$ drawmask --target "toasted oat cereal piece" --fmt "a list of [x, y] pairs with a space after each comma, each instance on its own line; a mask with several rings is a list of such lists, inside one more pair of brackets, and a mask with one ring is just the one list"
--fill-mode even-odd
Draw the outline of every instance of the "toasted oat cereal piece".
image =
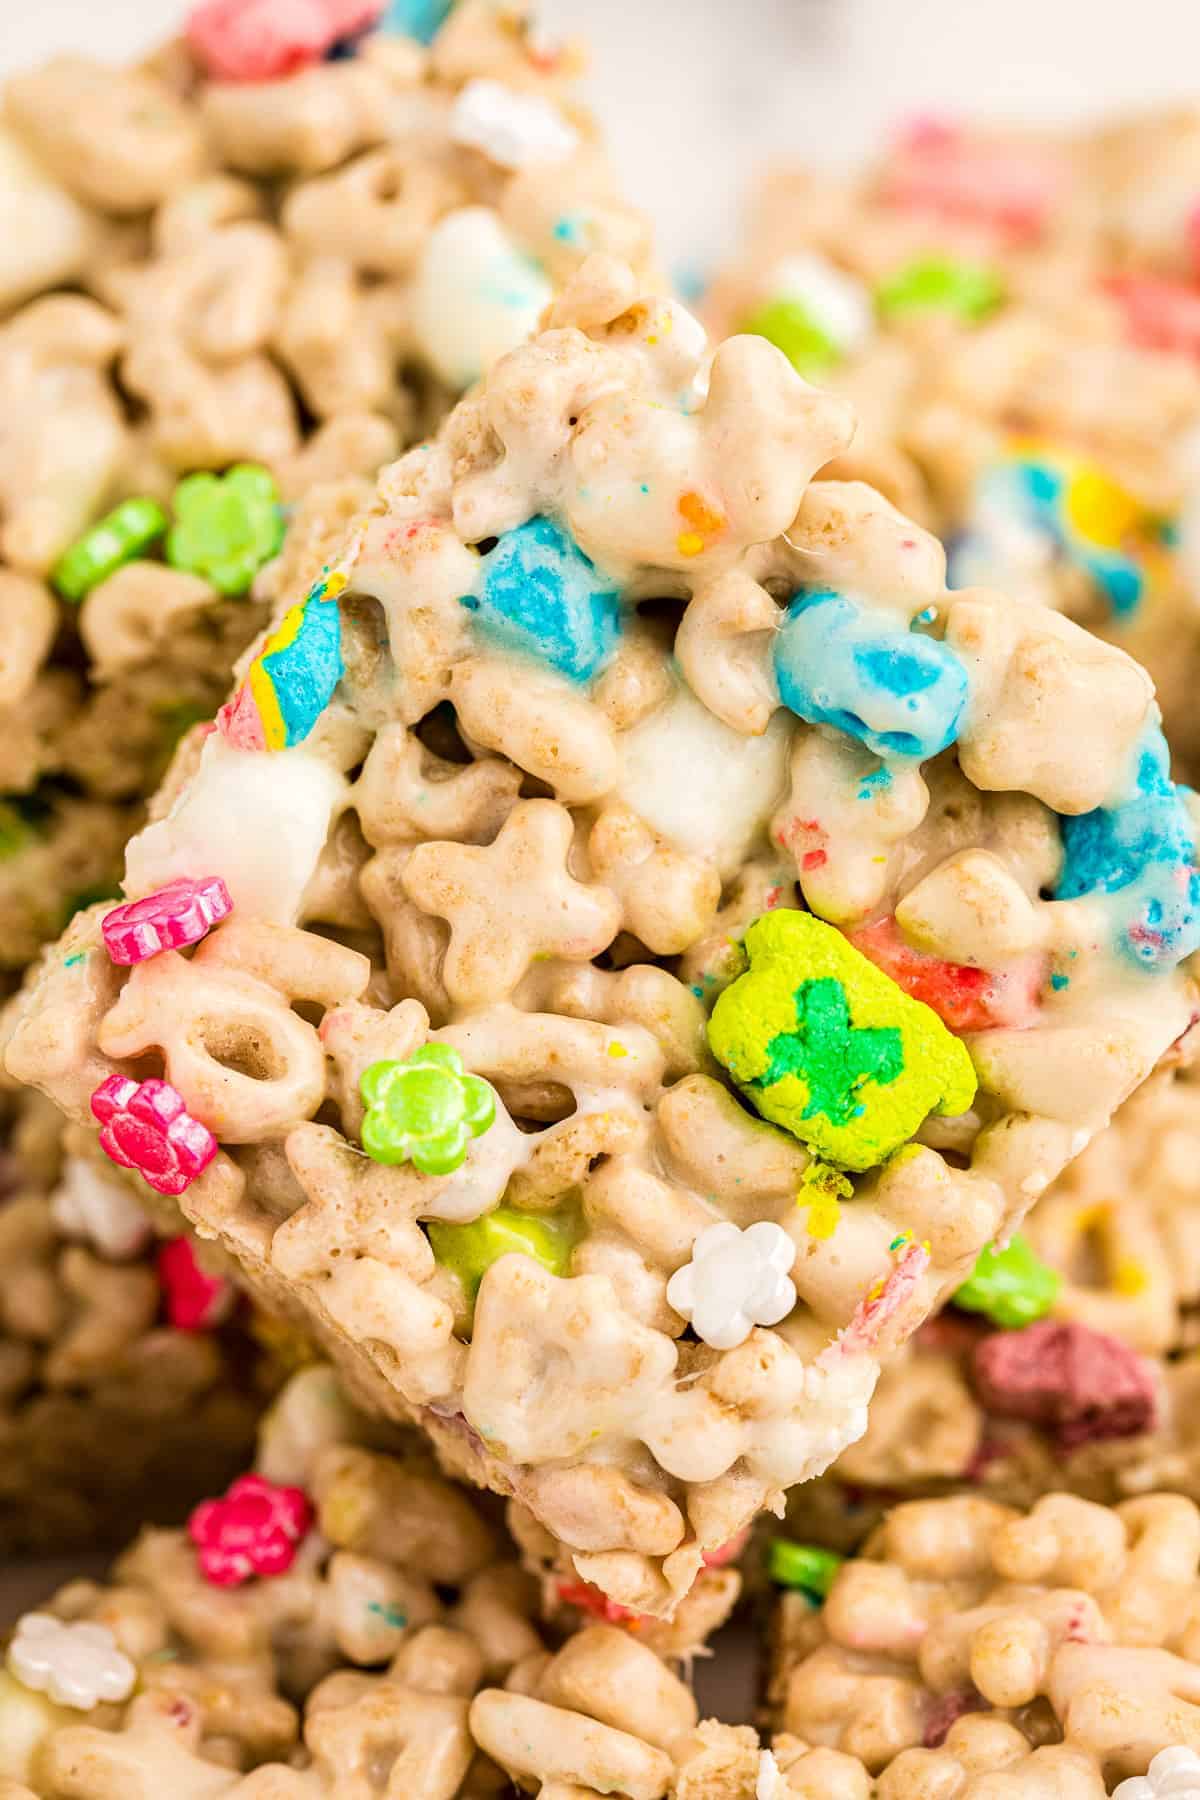
[[[628, 270], [596, 256], [553, 307], [543, 335], [502, 359], [438, 437], [384, 472], [377, 498], [314, 584], [260, 642], [167, 811], [129, 846], [125, 891], [138, 900], [181, 878], [222, 877], [234, 911], [197, 949], [77, 978], [57, 968], [26, 993], [7, 1048], [8, 1068], [88, 1118], [93, 1091], [132, 1061], [224, 1149], [180, 1194], [186, 1216], [237, 1258], [256, 1292], [298, 1309], [378, 1410], [419, 1419], [456, 1469], [515, 1498], [572, 1553], [575, 1575], [627, 1610], [669, 1617], [712, 1552], [861, 1433], [878, 1369], [1111, 1115], [1193, 1016], [1187, 960], [1200, 940], [1200, 889], [1191, 816], [1171, 782], [1149, 682], [1133, 662], [1055, 614], [980, 591], [946, 593], [941, 549], [866, 487], [810, 480], [849, 436], [847, 407], [807, 385], [760, 337], [734, 338], [710, 356], [696, 324], [676, 303], [641, 297]], [[720, 886], [772, 843], [784, 855], [746, 942], [779, 950], [768, 993], [738, 947], [709, 956]], [[360, 875], [370, 928], [345, 943], [307, 930]], [[653, 944], [692, 953], [690, 994], [654, 957]], [[586, 987], [560, 1000], [587, 971], [631, 982], [627, 1002]], [[710, 852], [695, 792], [723, 811], [720, 850]], [[636, 617], [638, 598], [674, 594], [665, 621]], [[730, 1255], [705, 1259], [714, 1229]]]
[[822, 1605], [798, 1590], [783, 1598], [771, 1706], [787, 1730], [862, 1759], [886, 1800], [921, 1793], [1102, 1796], [1122, 1776], [1143, 1776], [1155, 1757], [1177, 1744], [1195, 1750], [1200, 1734], [1195, 1715], [1200, 1512], [1182, 1496], [1158, 1492], [1109, 1508], [1063, 1493], [1050, 1493], [1025, 1513], [968, 1494], [896, 1506], [858, 1556], [842, 1565]]

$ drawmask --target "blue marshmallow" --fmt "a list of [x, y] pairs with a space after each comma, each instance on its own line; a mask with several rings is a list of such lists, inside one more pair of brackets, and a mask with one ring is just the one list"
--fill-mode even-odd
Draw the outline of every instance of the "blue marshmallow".
[[409, 36], [426, 45], [430, 44], [450, 11], [453, 0], [389, 0], [376, 29], [388, 35]]
[[1170, 968], [1200, 947], [1200, 871], [1197, 867], [1195, 834], [1180, 791], [1170, 779], [1168, 746], [1156, 725], [1145, 733], [1138, 748], [1132, 793], [1116, 805], [1060, 820], [1065, 864], [1054, 897], [1065, 900], [1099, 892], [1120, 897], [1114, 903], [1119, 951], [1136, 964], [1156, 971]]
[[546, 516], [537, 516], [503, 535], [482, 559], [480, 581], [476, 593], [462, 597], [462, 604], [475, 612], [479, 629], [498, 643], [534, 657], [576, 682], [587, 683], [599, 673], [615, 651], [620, 633], [620, 593], [558, 525]]
[[858, 740], [880, 757], [931, 758], [953, 743], [968, 694], [967, 672], [959, 660], [945, 644], [899, 626], [891, 614], [862, 605], [833, 590], [798, 593], [777, 636], [774, 655], [776, 679], [784, 706], [809, 723], [828, 723]]

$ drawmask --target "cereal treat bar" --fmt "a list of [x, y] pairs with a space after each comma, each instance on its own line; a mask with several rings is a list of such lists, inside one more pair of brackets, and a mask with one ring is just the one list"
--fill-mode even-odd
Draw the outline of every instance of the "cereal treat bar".
[[736, 337], [713, 352], [679, 304], [644, 296], [628, 267], [597, 256], [549, 309], [543, 334], [501, 359], [437, 437], [384, 472], [377, 500], [315, 585], [261, 640], [164, 813], [129, 845], [125, 905], [79, 915], [8, 1016], [7, 1069], [44, 1091], [235, 1258], [266, 1305], [304, 1320], [372, 1410], [421, 1421], [452, 1470], [510, 1495], [567, 1550], [576, 1576], [632, 1611], [668, 1616], [712, 1554], [860, 1435], [879, 1368], [1007, 1232], [1189, 1025], [1197, 998], [1185, 962], [1200, 940], [1200, 883], [1188, 800], [1172, 786], [1150, 681], [1131, 660], [1053, 611], [981, 591], [947, 593], [941, 547], [866, 486], [810, 479], [851, 436], [849, 408], [805, 383], [762, 337]]
[[896, 1506], [856, 1559], [796, 1555], [788, 1572], [793, 1587], [781, 1603], [771, 1709], [785, 1731], [856, 1758], [878, 1779], [865, 1793], [884, 1800], [1103, 1800], [1110, 1792], [1125, 1800], [1191, 1793], [1200, 1779], [1198, 1588], [1200, 1513], [1193, 1502], [1174, 1493], [1151, 1493], [1110, 1508], [1062, 1492], [1045, 1495], [1028, 1513], [969, 1494]]
[[81, 56], [61, 56], [6, 83], [0, 135], [0, 197], [9, 229], [0, 259], [0, 380], [7, 420], [0, 456], [0, 982], [61, 930], [74, 908], [116, 887], [120, 853], [182, 732], [214, 712], [228, 690], [232, 664], [267, 619], [271, 566], [294, 506], [313, 489], [365, 479], [428, 428], [495, 355], [523, 340], [570, 271], [596, 247], [648, 262], [646, 225], [617, 199], [592, 121], [570, 98], [580, 53], [536, 34], [523, 9], [467, 0], [460, 6], [291, 5], [288, 0], [216, 0], [193, 9], [184, 36], [139, 67], [116, 69]]
[[1126, 217], [1135, 188], [1121, 185], [1121, 154], [1085, 135], [1073, 140], [981, 132], [926, 119], [905, 129], [879, 164], [842, 183], [786, 167], [765, 178], [752, 211], [743, 254], [714, 280], [705, 308], [718, 327], [760, 331], [786, 351], [799, 369], [853, 398], [863, 422], [855, 442], [830, 472], [863, 475], [951, 542], [950, 585], [986, 584], [1052, 605], [1126, 648], [1155, 678], [1175, 749], [1193, 760], [1198, 750], [1190, 694], [1200, 654], [1197, 614], [1197, 430], [1200, 425], [1200, 292], [1162, 276], [1154, 249]]
[[263, 1422], [256, 1468], [192, 1510], [185, 1531], [144, 1530], [106, 1583], [77, 1579], [16, 1624], [0, 1679], [0, 1792], [6, 1800], [217, 1800], [502, 1800], [519, 1788], [559, 1800], [618, 1794], [649, 1800], [751, 1800], [761, 1758], [754, 1733], [701, 1724], [689, 1690], [636, 1634], [594, 1622], [564, 1642], [537, 1622], [537, 1585], [511, 1558], [485, 1504], [438, 1476], [417, 1435], [372, 1425], [350, 1407], [328, 1368], [316, 1364], [293, 1377]]
[[150, 1218], [120, 1173], [69, 1127], [65, 1147], [62, 1116], [27, 1091], [0, 1099], [0, 1280], [0, 1555], [45, 1553], [120, 1544], [140, 1519], [177, 1523], [210, 1484], [232, 1478], [246, 1463], [258, 1414], [281, 1378], [284, 1343], [236, 1300], [230, 1279], [206, 1272], [183, 1234], [156, 1242]]

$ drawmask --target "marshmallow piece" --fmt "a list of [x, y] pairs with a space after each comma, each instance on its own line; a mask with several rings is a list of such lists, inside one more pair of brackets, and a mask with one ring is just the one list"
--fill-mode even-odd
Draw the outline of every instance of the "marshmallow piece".
[[872, 298], [866, 285], [818, 254], [804, 253], [788, 257], [775, 266], [767, 285], [773, 298], [800, 302], [813, 322], [844, 355], [854, 354], [874, 335], [875, 323]]
[[539, 96], [518, 93], [496, 80], [474, 79], [461, 90], [451, 111], [449, 131], [453, 142], [479, 150], [500, 166], [513, 170], [562, 160], [572, 153], [579, 141], [578, 134], [550, 101]]
[[777, 712], [761, 737], [747, 737], [727, 726], [698, 701], [686, 685], [680, 684], [670, 700], [620, 738], [623, 768], [617, 795], [676, 851], [712, 860], [724, 876], [734, 873], [745, 860], [785, 793], [792, 724], [785, 712]]
[[65, 1159], [61, 1181], [50, 1197], [51, 1214], [56, 1225], [69, 1237], [89, 1242], [105, 1257], [117, 1262], [136, 1255], [146, 1245], [152, 1230], [142, 1206], [121, 1180], [110, 1177], [85, 1158], [71, 1155]]
[[513, 245], [494, 213], [484, 206], [461, 208], [447, 215], [429, 235], [414, 281], [411, 320], [418, 347], [443, 382], [462, 389], [474, 382], [496, 359], [524, 341], [536, 327], [540, 314], [554, 292], [539, 267]]
[[205, 742], [198, 770], [166, 817], [146, 827], [127, 845], [125, 887], [130, 897], [139, 897], [173, 880], [200, 872], [221, 875], [236, 907], [276, 923], [292, 924], [326, 841], [333, 810], [344, 788], [343, 778], [320, 757], [299, 747], [266, 754], [237, 748], [215, 732]]

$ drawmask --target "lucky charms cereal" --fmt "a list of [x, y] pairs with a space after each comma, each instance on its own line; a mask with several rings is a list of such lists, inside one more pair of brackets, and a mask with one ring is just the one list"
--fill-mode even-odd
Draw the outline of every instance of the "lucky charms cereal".
[[421, 1422], [453, 1470], [512, 1496], [603, 1597], [638, 1614], [670, 1615], [713, 1553], [861, 1434], [878, 1370], [1027, 1210], [1192, 1021], [1200, 898], [1191, 803], [1171, 782], [1150, 682], [1134, 663], [1057, 613], [983, 590], [947, 591], [941, 547], [867, 486], [812, 479], [847, 444], [854, 420], [845, 402], [808, 386], [774, 345], [747, 335], [710, 349], [694, 319], [609, 256], [591, 257], [549, 310], [541, 334], [500, 359], [437, 436], [392, 466], [306, 599], [296, 595], [243, 666], [238, 689], [126, 856], [126, 899], [141, 903], [178, 880], [222, 879], [233, 909], [189, 954], [167, 947], [131, 966], [110, 960], [94, 913], [52, 950], [10, 1017], [6, 1065], [83, 1121], [109, 1081], [161, 1083], [221, 1148], [177, 1193], [188, 1220], [235, 1258], [254, 1293], [305, 1321], [374, 1409]]

